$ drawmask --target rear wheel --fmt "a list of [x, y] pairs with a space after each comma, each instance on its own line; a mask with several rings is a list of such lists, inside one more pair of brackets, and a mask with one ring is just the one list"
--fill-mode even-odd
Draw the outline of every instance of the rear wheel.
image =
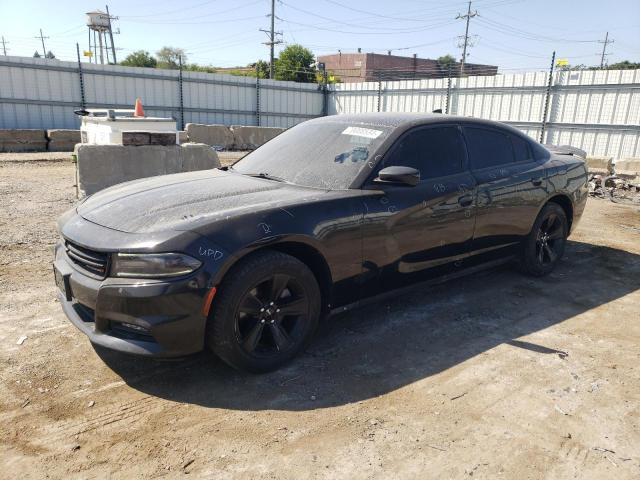
[[521, 270], [531, 275], [538, 276], [546, 275], [553, 270], [563, 254], [568, 234], [568, 223], [566, 215], [562, 207], [555, 203], [551, 202], [544, 207], [538, 216], [531, 231], [524, 242], [520, 262]]
[[208, 346], [224, 361], [237, 369], [255, 372], [266, 372], [276, 369], [297, 355], [309, 342], [317, 326], [320, 313], [320, 291], [314, 275], [306, 265], [294, 257], [276, 251], [264, 251], [256, 254], [239, 263], [228, 272], [215, 298], [207, 333]]

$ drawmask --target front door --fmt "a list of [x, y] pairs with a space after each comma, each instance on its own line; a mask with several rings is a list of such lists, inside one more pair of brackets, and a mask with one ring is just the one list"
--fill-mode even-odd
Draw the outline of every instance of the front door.
[[[475, 205], [475, 180], [468, 171], [464, 141], [458, 126], [452, 124], [444, 126], [428, 126], [414, 128], [400, 137], [383, 158], [364, 188], [363, 263], [363, 296], [378, 294], [460, 267], [470, 248], [474, 229]], [[378, 171], [388, 166], [409, 166], [421, 171], [421, 182], [416, 186], [381, 184], [373, 181]]]

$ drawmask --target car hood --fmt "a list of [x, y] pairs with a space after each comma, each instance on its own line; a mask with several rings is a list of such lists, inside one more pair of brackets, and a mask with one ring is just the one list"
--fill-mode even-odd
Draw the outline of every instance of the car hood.
[[170, 230], [191, 230], [214, 220], [270, 208], [290, 202], [295, 202], [318, 192], [317, 190], [219, 170], [206, 170], [202, 171], [160, 176], [120, 184], [97, 193], [78, 206], [77, 211], [80, 216], [93, 223], [119, 231], [134, 233], [146, 233]]

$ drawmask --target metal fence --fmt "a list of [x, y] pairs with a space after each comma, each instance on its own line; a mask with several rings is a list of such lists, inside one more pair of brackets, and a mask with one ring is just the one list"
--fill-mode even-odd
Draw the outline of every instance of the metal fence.
[[62, 128], [78, 128], [79, 121], [72, 111], [81, 108], [101, 108], [132, 109], [136, 97], [141, 97], [146, 111], [151, 115], [177, 118], [179, 126], [189, 123], [253, 125], [287, 127], [322, 114], [324, 95], [321, 87], [316, 84], [297, 83], [209, 73], [102, 65], [23, 57], [0, 57], [0, 128], [35, 128], [39, 129]]
[[[515, 73], [474, 77], [352, 83], [338, 84], [330, 88], [329, 114], [368, 112], [376, 111], [429, 112], [440, 108], [445, 113], [491, 119], [511, 124], [537, 140], [557, 145], [568, 144], [583, 149], [591, 156], [604, 156], [618, 158], [640, 157], [640, 70], [561, 70], [553, 73], [550, 85], [548, 72]], [[545, 119], [545, 105], [547, 101], [548, 111]]]

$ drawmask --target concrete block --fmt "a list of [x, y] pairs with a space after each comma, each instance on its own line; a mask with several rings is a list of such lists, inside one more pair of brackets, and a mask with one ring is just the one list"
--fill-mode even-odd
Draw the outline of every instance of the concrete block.
[[232, 149], [234, 145], [234, 136], [229, 127], [222, 125], [209, 125], [188, 123], [185, 128], [189, 142], [202, 143], [212, 146], [220, 147], [225, 150]]
[[167, 146], [172, 145], [176, 145], [177, 138], [175, 133], [171, 132], [150, 132], [149, 139], [149, 143], [152, 145], [163, 145]]
[[587, 157], [586, 161], [588, 170], [591, 171], [598, 171], [605, 170], [609, 172], [613, 172], [613, 159], [609, 157]]
[[66, 129], [51, 129], [46, 131], [46, 136], [49, 141], [62, 142], [67, 142], [80, 143], [81, 139], [80, 130]]
[[0, 130], [0, 152], [39, 152], [46, 151], [47, 147], [47, 141], [44, 130], [26, 129], [9, 129], [7, 130]]
[[234, 138], [234, 148], [237, 150], [254, 150], [268, 141], [274, 138], [285, 130], [284, 128], [268, 127], [236, 126], [231, 126], [231, 130]]
[[640, 159], [636, 158], [627, 159], [619, 160], [615, 163], [615, 173], [622, 176], [629, 177], [636, 177], [640, 176]]
[[133, 146], [150, 145], [150, 132], [132, 131], [122, 131], [122, 145], [127, 146]]
[[131, 146], [152, 145], [176, 145], [176, 134], [172, 132], [160, 132], [138, 131], [122, 131], [122, 144]]
[[189, 142], [187, 132], [183, 130], [184, 131], [178, 131], [178, 143], [181, 144]]
[[168, 146], [152, 145], [135, 146], [113, 145], [97, 145], [77, 144], [75, 151], [77, 162], [77, 173], [78, 197], [82, 197], [96, 192], [113, 185], [131, 180], [167, 174], [217, 168], [220, 164], [217, 154], [210, 146], [202, 144], [187, 144], [183, 146], [173, 145]]
[[[217, 152], [208, 145], [197, 143], [187, 143], [182, 146], [182, 171], [195, 171], [220, 167], [221, 165]], [[211, 166], [214, 162], [215, 166]]]

